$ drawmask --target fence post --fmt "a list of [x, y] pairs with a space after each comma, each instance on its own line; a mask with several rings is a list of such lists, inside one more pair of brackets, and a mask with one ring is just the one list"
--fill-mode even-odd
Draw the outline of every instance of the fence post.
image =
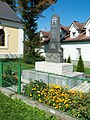
[[49, 103], [50, 98], [49, 95], [49, 72], [48, 74], [48, 105]]
[[0, 61], [0, 86], [2, 87], [3, 80], [2, 76], [3, 72], [3, 63], [4, 62]]
[[21, 92], [21, 62], [19, 57], [19, 61], [18, 72], [18, 94], [22, 93]]

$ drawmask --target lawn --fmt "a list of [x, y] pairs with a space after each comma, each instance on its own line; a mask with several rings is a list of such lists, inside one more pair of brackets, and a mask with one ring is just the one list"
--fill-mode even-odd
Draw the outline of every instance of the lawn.
[[[18, 70], [19, 60], [14, 61], [16, 60], [13, 61], [12, 59], [11, 61], [7, 61], [3, 63], [3, 70], [4, 68], [5, 70], [8, 65], [12, 66], [13, 71], [17, 71]], [[35, 67], [35, 65], [33, 64], [28, 64], [24, 63], [21, 59], [21, 68], [22, 70], [29, 69], [34, 69]], [[86, 74], [90, 75], [90, 68], [85, 68], [85, 74]], [[78, 66], [74, 66], [74, 71], [76, 71], [77, 67]]]
[[12, 100], [12, 99], [6, 96], [0, 92], [0, 120], [56, 120], [56, 119], [55, 117], [45, 113], [44, 111], [39, 110], [39, 109], [34, 107], [34, 108], [28, 105], [27, 105], [21, 101], [16, 99], [17, 100]]
[[[86, 68], [85, 66], [85, 74], [90, 75], [90, 68]], [[78, 70], [77, 69], [77, 66], [74, 66], [74, 71]]]
[[[21, 62], [21, 66], [22, 70], [25, 69], [34, 69], [35, 66], [32, 64], [27, 64], [22, 61]], [[90, 75], [90, 68], [86, 68], [85, 66], [85, 74], [86, 74]], [[74, 71], [76, 71], [77, 67], [78, 66], [74, 66]], [[17, 67], [18, 63], [19, 62], [15, 62], [15, 63], [14, 67], [16, 65]]]

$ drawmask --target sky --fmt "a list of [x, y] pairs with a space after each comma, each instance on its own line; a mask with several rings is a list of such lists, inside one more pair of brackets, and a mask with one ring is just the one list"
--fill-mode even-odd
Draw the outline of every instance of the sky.
[[49, 31], [50, 31], [50, 23], [52, 15], [55, 14], [59, 15], [60, 19], [60, 24], [64, 25], [65, 26], [69, 26], [71, 25], [73, 21], [77, 21], [81, 23], [86, 22], [90, 17], [90, 0], [57, 0], [57, 3], [53, 5], [43, 12], [43, 14], [45, 17], [46, 18], [42, 18], [40, 17], [38, 21], [38, 31], [42, 30]]

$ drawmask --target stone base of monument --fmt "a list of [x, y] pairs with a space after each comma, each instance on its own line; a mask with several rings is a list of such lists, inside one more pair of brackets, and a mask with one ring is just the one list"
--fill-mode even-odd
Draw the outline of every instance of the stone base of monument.
[[35, 70], [46, 72], [56, 74], [62, 75], [60, 74], [67, 75], [70, 73], [73, 72], [73, 65], [70, 63], [56, 63], [43, 61], [41, 62], [35, 62]]
[[45, 72], [56, 74], [60, 75], [64, 75], [70, 77], [75, 77], [84, 78], [85, 77], [84, 73], [78, 72], [73, 72], [73, 64], [69, 63], [56, 63], [43, 61], [41, 62], [35, 62], [35, 70]]
[[[68, 89], [70, 89], [83, 83], [84, 82], [80, 79], [84, 77], [83, 74], [80, 74], [76, 72], [74, 73], [70, 73], [69, 75], [65, 76], [62, 75], [48, 74], [44, 72], [37, 71], [33, 70], [23, 70], [22, 73], [22, 82], [26, 83], [27, 84], [31, 83], [30, 82], [35, 80], [42, 81], [47, 84], [51, 84], [60, 85], [63, 87], [68, 86]], [[78, 77], [77, 78], [77, 79], [74, 78]]]
[[[73, 72], [73, 65], [69, 63], [56, 63], [48, 62], [42, 61], [44, 62], [36, 62], [35, 65], [35, 70], [23, 70], [22, 73], [22, 79], [25, 81], [30, 82], [30, 80], [34, 81], [35, 80], [42, 81], [47, 84], [49, 83], [50, 84], [61, 85], [63, 87], [68, 86], [68, 89], [70, 89], [83, 83], [82, 78], [84, 78], [84, 73], [77, 72]], [[53, 74], [50, 74], [51, 73]]]

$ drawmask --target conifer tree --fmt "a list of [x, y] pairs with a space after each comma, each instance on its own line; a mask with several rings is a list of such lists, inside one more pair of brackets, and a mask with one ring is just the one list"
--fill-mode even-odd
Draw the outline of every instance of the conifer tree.
[[70, 54], [67, 60], [67, 63], [71, 63], [71, 59]]
[[40, 42], [40, 40], [38, 36], [37, 31], [38, 26], [37, 24], [37, 20], [41, 15], [42, 17], [42, 12], [46, 9], [52, 4], [55, 3], [56, 0], [18, 0], [20, 13], [24, 24], [25, 37], [24, 44], [24, 59], [26, 63], [30, 63], [35, 62], [35, 60], [38, 56], [37, 52], [34, 50], [40, 46], [39, 40]]
[[77, 72], [85, 72], [84, 64], [82, 59], [81, 55], [80, 55], [77, 66]]

